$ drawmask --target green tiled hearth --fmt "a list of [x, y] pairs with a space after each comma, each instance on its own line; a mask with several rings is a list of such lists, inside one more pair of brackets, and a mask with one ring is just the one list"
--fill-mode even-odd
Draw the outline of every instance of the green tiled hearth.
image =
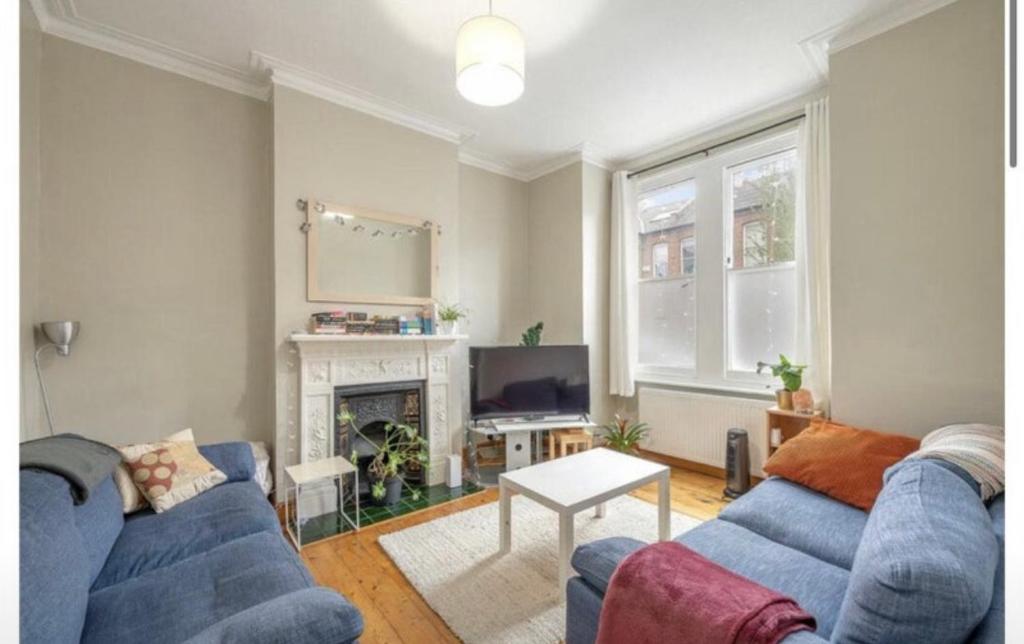
[[[445, 484], [418, 487], [421, 498], [414, 500], [411, 490], [403, 488], [402, 500], [394, 506], [377, 506], [364, 502], [360, 511], [360, 524], [362, 528], [469, 495], [479, 492], [486, 488], [467, 481], [461, 487], [449, 488]], [[304, 546], [325, 538], [351, 531], [351, 527], [334, 512], [310, 518], [303, 523], [301, 533]], [[354, 518], [355, 507], [348, 503], [344, 509]]]

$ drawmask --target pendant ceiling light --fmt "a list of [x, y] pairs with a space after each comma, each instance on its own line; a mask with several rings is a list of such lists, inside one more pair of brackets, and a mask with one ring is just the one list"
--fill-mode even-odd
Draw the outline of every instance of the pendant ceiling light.
[[456, 59], [457, 89], [464, 98], [476, 104], [487, 106], [502, 106], [517, 100], [524, 90], [524, 69], [525, 49], [523, 36], [519, 28], [513, 23], [492, 13], [489, 6], [489, 14], [475, 17], [464, 23], [458, 31], [456, 47]]

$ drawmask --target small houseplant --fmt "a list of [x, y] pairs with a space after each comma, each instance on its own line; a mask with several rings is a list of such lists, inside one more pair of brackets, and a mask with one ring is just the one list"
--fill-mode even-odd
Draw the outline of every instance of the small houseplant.
[[439, 304], [437, 314], [442, 326], [442, 334], [449, 335], [454, 335], [458, 333], [458, 324], [459, 320], [468, 318], [468, 311], [463, 307], [457, 303], [452, 304]]
[[534, 325], [528, 328], [522, 335], [520, 346], [539, 346], [541, 342], [541, 337], [543, 330], [544, 324], [541, 320]]
[[632, 422], [615, 414], [615, 421], [602, 426], [602, 433], [605, 446], [620, 452], [633, 455], [637, 454], [639, 443], [646, 438], [651, 429], [646, 423], [638, 422]]
[[781, 379], [784, 388], [776, 391], [778, 408], [784, 410], [793, 410], [793, 393], [801, 389], [803, 372], [808, 366], [792, 364], [785, 355], [780, 354], [778, 364], [771, 364], [759, 361], [757, 365], [757, 373], [761, 374], [765, 368], [769, 368], [773, 376]]
[[[385, 425], [384, 441], [378, 445], [356, 427], [354, 416], [344, 413], [339, 415], [339, 419], [343, 424], [349, 423], [353, 431], [374, 447], [374, 452], [367, 468], [371, 497], [376, 504], [385, 505], [395, 505], [400, 501], [403, 487], [409, 490], [413, 500], [420, 500], [420, 490], [412, 487], [404, 479], [403, 475], [411, 466], [425, 470], [429, 463], [429, 455], [427, 449], [427, 442], [419, 433], [418, 429], [406, 424], [389, 423]], [[359, 455], [354, 449], [349, 459], [355, 466], [359, 466]]]

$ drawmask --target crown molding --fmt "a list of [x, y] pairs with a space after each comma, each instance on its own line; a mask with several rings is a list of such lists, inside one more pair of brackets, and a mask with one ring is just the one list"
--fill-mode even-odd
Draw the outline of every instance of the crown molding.
[[270, 89], [265, 82], [249, 73], [134, 34], [97, 23], [79, 16], [73, 0], [29, 0], [43, 33], [58, 37], [89, 47], [97, 49], [231, 91], [262, 100], [268, 100]]
[[269, 79], [272, 84], [287, 87], [328, 101], [459, 145], [475, 137], [476, 133], [415, 110], [401, 104], [340, 82], [318, 73], [254, 50], [250, 56], [250, 68], [256, 73]]
[[893, 29], [951, 4], [958, 0], [908, 0], [892, 6], [889, 10], [867, 16], [859, 16], [853, 19], [839, 23], [805, 38], [798, 43], [805, 58], [820, 82], [827, 82], [829, 73], [829, 56], [849, 47]]
[[458, 159], [459, 163], [475, 167], [492, 173], [497, 174], [523, 182], [528, 182], [527, 174], [509, 166], [494, 158], [478, 153], [460, 149], [458, 153]]
[[593, 144], [582, 142], [570, 148], [567, 152], [558, 155], [546, 161], [536, 164], [524, 172], [525, 180], [531, 181], [552, 173], [578, 162], [585, 162], [603, 169], [611, 171], [612, 166], [608, 158], [604, 155]]

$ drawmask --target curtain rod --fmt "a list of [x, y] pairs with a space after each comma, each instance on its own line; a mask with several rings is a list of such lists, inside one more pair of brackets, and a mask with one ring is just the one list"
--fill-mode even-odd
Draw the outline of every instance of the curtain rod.
[[626, 178], [632, 178], [635, 176], [649, 172], [691, 157], [703, 154], [707, 156], [711, 151], [754, 136], [787, 124], [795, 122], [806, 117], [804, 113], [797, 115], [763, 127], [753, 131], [707, 147], [702, 149], [669, 159], [635, 171], [629, 172]]

